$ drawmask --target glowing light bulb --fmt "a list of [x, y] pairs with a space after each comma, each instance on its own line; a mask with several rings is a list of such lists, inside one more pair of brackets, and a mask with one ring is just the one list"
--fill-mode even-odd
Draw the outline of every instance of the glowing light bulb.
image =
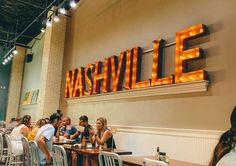
[[15, 49], [12, 53], [15, 55], [19, 54], [18, 53], [17, 49], [16, 51]]
[[52, 22], [49, 20], [48, 19], [46, 23], [47, 27], [51, 27], [52, 26]]
[[75, 8], [77, 5], [75, 1], [73, 0], [70, 2], [70, 6], [73, 8]]
[[59, 18], [56, 14], [53, 19], [55, 22], [59, 22]]
[[59, 11], [61, 14], [66, 14], [67, 13], [65, 8], [60, 8]]
[[42, 28], [41, 31], [43, 33], [45, 33], [45, 28]]

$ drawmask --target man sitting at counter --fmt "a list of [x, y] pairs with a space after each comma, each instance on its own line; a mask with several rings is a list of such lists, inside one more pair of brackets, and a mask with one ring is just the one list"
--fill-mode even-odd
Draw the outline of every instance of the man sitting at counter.
[[[80, 139], [82, 140], [83, 138], [87, 140], [87, 142], [92, 142], [92, 133], [89, 132], [92, 130], [92, 126], [88, 123], [88, 117], [86, 115], [82, 115], [81, 117], [80, 115], [79, 121], [79, 125], [77, 131], [74, 135], [71, 135], [72, 140], [74, 137], [79, 135]], [[71, 165], [75, 165], [79, 166], [83, 164], [83, 157], [82, 155], [78, 155], [78, 157], [76, 153], [73, 154], [72, 152], [72, 156], [73, 164]]]
[[[91, 142], [92, 138], [92, 133], [91, 135], [90, 130], [94, 129], [92, 127], [88, 122], [88, 117], [85, 115], [81, 116], [80, 115], [79, 121], [79, 125], [77, 131], [78, 136], [80, 133], [80, 138], [82, 139], [83, 137], [87, 140]], [[72, 138], [74, 137], [72, 134]]]
[[52, 163], [51, 162], [51, 157], [50, 153], [52, 152], [52, 140], [54, 135], [55, 129], [56, 128], [59, 126], [61, 119], [60, 115], [56, 113], [55, 113], [50, 116], [50, 120], [48, 124], [46, 124], [40, 128], [39, 129], [36, 135], [35, 140], [37, 142], [39, 149], [39, 155], [40, 165], [44, 165]]
[[62, 123], [58, 131], [60, 133], [56, 134], [59, 136], [63, 136], [68, 139], [72, 138], [75, 139], [76, 142], [79, 142], [79, 138], [77, 134], [76, 135], [77, 131], [77, 130], [75, 126], [71, 125], [71, 119], [68, 117], [64, 117], [62, 121]]

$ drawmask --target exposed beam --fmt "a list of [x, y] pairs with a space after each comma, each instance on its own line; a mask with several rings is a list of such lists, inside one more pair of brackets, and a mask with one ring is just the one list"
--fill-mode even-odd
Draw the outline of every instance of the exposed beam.
[[[42, 7], [28, 2], [26, 2], [22, 0], [17, 0], [19, 2], [24, 4], [29, 5], [33, 7], [38, 8], [38, 9], [44, 10], [45, 8]], [[67, 17], [71, 17], [70, 15], [67, 14], [62, 14], [63, 15], [67, 16]], [[55, 10], [51, 9], [49, 11], [55, 12]], [[61, 13], [60, 13], [61, 14]]]
[[17, 36], [12, 40], [10, 41], [13, 42], [17, 41], [17, 40], [28, 28], [42, 16], [45, 12], [51, 8], [56, 1], [57, 0], [53, 0], [47, 7], [48, 8], [46, 8], [32, 21], [22, 32], [17, 35], [19, 36]]
[[[46, 9], [42, 7], [28, 2], [26, 2], [22, 0], [16, 0], [19, 2], [23, 4], [31, 6], [35, 8], [37, 8], [42, 10]], [[51, 9], [48, 11], [53, 11], [53, 12], [55, 11]]]
[[24, 4], [27, 5], [40, 9], [44, 10], [45, 8], [42, 7], [28, 2], [22, 0], [18, 0], [16, 1]]
[[[0, 33], [1, 32], [5, 34], [14, 35], [18, 35], [18, 33], [11, 32], [5, 31], [0, 29]], [[21, 35], [21, 37], [26, 38], [32, 39], [41, 40], [39, 38], [26, 35]]]
[[[31, 47], [21, 43], [17, 43], [14, 45], [19, 46], [30, 49], [33, 47]], [[12, 43], [6, 40], [0, 39], [0, 43]]]

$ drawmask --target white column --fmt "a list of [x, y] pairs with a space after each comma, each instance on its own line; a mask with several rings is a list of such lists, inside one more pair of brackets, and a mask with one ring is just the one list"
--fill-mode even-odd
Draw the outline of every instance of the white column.
[[9, 120], [13, 117], [17, 117], [18, 115], [19, 108], [20, 104], [20, 100], [22, 83], [24, 67], [24, 61], [26, 50], [25, 48], [21, 47], [17, 47], [18, 54], [15, 56], [14, 57], [12, 63], [10, 79], [8, 97], [7, 109], [6, 116], [6, 121], [11, 121]]
[[60, 21], [56, 23], [57, 22], [53, 22], [51, 27], [46, 28], [44, 45], [42, 62], [41, 79], [41, 86], [39, 94], [39, 110], [37, 114], [37, 119], [39, 119], [43, 117], [47, 117], [52, 113], [56, 111], [59, 107], [60, 93], [61, 88], [62, 72], [63, 65], [64, 47], [65, 42], [66, 22], [66, 17], [60, 17]]

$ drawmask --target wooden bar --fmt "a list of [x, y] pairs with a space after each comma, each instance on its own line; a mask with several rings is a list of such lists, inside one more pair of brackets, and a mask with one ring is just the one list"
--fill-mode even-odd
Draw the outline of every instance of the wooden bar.
[[57, 141], [53, 141], [53, 144], [57, 145], [61, 145], [68, 144], [72, 145], [76, 144], [76, 141], [75, 140], [71, 141], [73, 140], [69, 141], [61, 141], [55, 140]]
[[[101, 150], [98, 148], [72, 148], [72, 151], [74, 151], [79, 154], [88, 155], [93, 155], [98, 156], [99, 154], [102, 150]], [[118, 149], [107, 149], [102, 151], [112, 152], [115, 153], [119, 155], [129, 155], [133, 153], [131, 151], [127, 151]]]
[[[155, 159], [155, 156], [139, 156], [123, 155], [125, 156], [120, 156], [123, 162], [123, 164], [125, 164], [131, 166], [142, 166], [143, 164], [143, 162], [144, 158]], [[205, 166], [203, 165], [193, 163], [187, 162], [176, 160], [170, 159], [170, 161], [169, 166]]]
[[111, 152], [115, 153], [119, 155], [131, 155], [132, 153], [131, 151], [127, 151], [118, 149], [111, 149], [101, 150], [98, 148], [85, 148], [87, 147], [77, 148], [68, 146], [64, 146], [64, 147], [66, 150], [71, 152], [72, 151], [77, 153], [77, 155], [83, 155], [83, 165], [86, 166], [98, 166], [98, 156], [101, 151], [104, 151]]

